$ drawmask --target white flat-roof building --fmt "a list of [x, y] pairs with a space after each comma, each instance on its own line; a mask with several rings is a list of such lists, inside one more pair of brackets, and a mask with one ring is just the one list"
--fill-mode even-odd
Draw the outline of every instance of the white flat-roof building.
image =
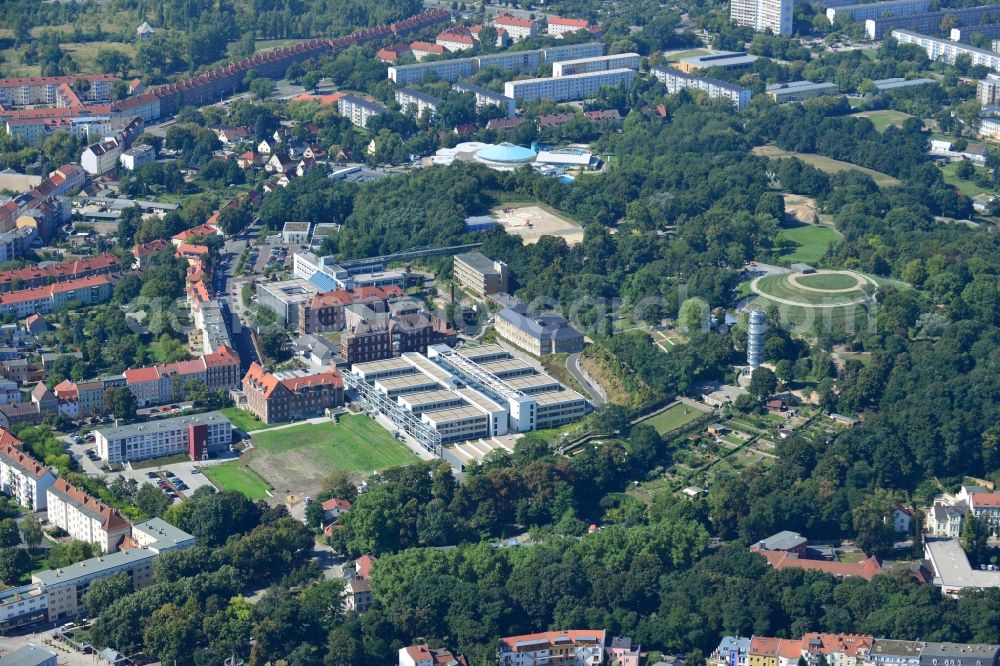
[[775, 34], [782, 35], [791, 35], [793, 30], [792, 24], [794, 5], [794, 0], [731, 0], [730, 15], [731, 20], [740, 25], [747, 26], [758, 32], [763, 32], [769, 29]]
[[942, 22], [947, 18], [947, 22], [967, 28], [966, 32], [971, 35], [971, 30], [980, 24], [995, 22], [1000, 15], [997, 5], [981, 5], [973, 7], [955, 7], [933, 11], [924, 11], [912, 14], [887, 16], [879, 15], [865, 20], [866, 32], [870, 39], [881, 39], [893, 30], [906, 30], [919, 33], [940, 33]]
[[959, 55], [969, 55], [972, 61], [971, 65], [983, 65], [994, 70], [1000, 70], [1000, 53], [961, 44], [905, 30], [892, 30], [892, 36], [901, 44], [915, 44], [926, 50], [928, 58], [935, 61], [939, 60], [949, 64], [954, 64]]
[[552, 77], [560, 77], [575, 74], [580, 74], [624, 68], [638, 70], [642, 58], [636, 53], [623, 53], [568, 60], [552, 63]]
[[298, 322], [299, 307], [308, 302], [320, 291], [313, 283], [306, 279], [299, 278], [275, 282], [257, 282], [256, 289], [259, 305], [270, 309], [277, 314], [283, 323]]
[[509, 118], [515, 115], [515, 101], [498, 92], [470, 84], [461, 82], [453, 83], [452, 89], [461, 93], [469, 93], [474, 95], [477, 110], [481, 110], [487, 106], [497, 106], [504, 110], [506, 116]]
[[155, 150], [153, 146], [145, 144], [135, 146], [121, 153], [119, 160], [123, 168], [129, 171], [133, 171], [144, 164], [155, 161]]
[[398, 85], [403, 86], [424, 82], [432, 74], [439, 80], [454, 82], [473, 75], [476, 63], [474, 58], [463, 58], [397, 66], [389, 66], [388, 71], [388, 78]]
[[505, 84], [504, 95], [521, 103], [529, 103], [541, 99], [558, 102], [581, 100], [595, 96], [603, 86], [631, 86], [635, 76], [635, 70], [623, 68], [604, 71], [555, 77], [510, 81]]
[[985, 571], [974, 569], [969, 562], [967, 556], [958, 539], [936, 540], [930, 539], [925, 542], [925, 557], [931, 564], [934, 574], [934, 583], [944, 594], [957, 598], [965, 588], [1000, 588], [1000, 571]]
[[432, 117], [436, 115], [438, 106], [441, 100], [430, 95], [414, 90], [406, 88], [398, 88], [394, 94], [396, 101], [400, 104], [402, 113], [420, 117], [426, 112]]
[[799, 101], [821, 96], [835, 95], [840, 93], [839, 87], [835, 83], [803, 81], [767, 85], [765, 89], [767, 95], [780, 104]]
[[388, 110], [380, 104], [351, 95], [346, 95], [337, 100], [338, 111], [341, 116], [349, 119], [355, 126], [366, 127], [370, 119], [384, 113]]
[[689, 74], [670, 67], [657, 66], [652, 68], [651, 72], [655, 78], [665, 84], [669, 93], [676, 94], [682, 89], [698, 89], [706, 92], [710, 98], [714, 99], [718, 98], [727, 99], [739, 110], [745, 109], [751, 99], [751, 91], [741, 86], [727, 82], [694, 74]]
[[290, 221], [283, 224], [282, 235], [282, 239], [285, 244], [304, 244], [308, 243], [310, 236], [311, 224], [308, 222], [300, 222]]
[[553, 47], [542, 49], [544, 63], [549, 64], [569, 60], [601, 56], [605, 53], [603, 42], [589, 42], [585, 43]]
[[544, 52], [540, 50], [523, 51], [503, 52], [475, 57], [477, 72], [487, 68], [496, 68], [508, 73], [537, 73], [544, 60]]
[[119, 463], [185, 453], [193, 460], [205, 460], [212, 454], [217, 454], [227, 449], [232, 440], [232, 424], [222, 413], [216, 411], [163, 419], [142, 423], [101, 429], [95, 432], [97, 452], [100, 458], [110, 463]]

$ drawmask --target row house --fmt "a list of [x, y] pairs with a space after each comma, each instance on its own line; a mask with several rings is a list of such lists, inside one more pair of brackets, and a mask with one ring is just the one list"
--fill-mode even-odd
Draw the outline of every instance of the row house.
[[823, 661], [832, 666], [996, 666], [1000, 652], [1000, 646], [988, 644], [959, 644], [874, 638], [867, 635], [820, 633], [807, 633], [800, 639], [784, 639], [760, 636], [749, 637], [725, 636], [707, 659], [708, 666], [796, 666], [801, 663], [813, 665]]
[[3, 430], [0, 439], [0, 492], [12, 498], [22, 507], [30, 511], [37, 511], [45, 509], [47, 505], [47, 491], [55, 483], [56, 478], [50, 469], [21, 450], [21, 443], [8, 430]]
[[0, 314], [13, 314], [18, 317], [25, 317], [37, 313], [46, 314], [66, 307], [71, 303], [86, 306], [107, 302], [111, 297], [113, 289], [113, 282], [107, 274], [94, 276], [61, 282], [46, 286], [19, 290], [0, 294]]
[[131, 524], [115, 510], [60, 477], [47, 491], [47, 515], [49, 522], [67, 532], [72, 538], [90, 543], [99, 547], [102, 553], [113, 553], [117, 551], [122, 540], [131, 533]]
[[160, 405], [175, 400], [175, 395], [188, 381], [196, 381], [206, 385], [211, 390], [225, 390], [237, 388], [240, 382], [239, 375], [239, 358], [230, 347], [223, 345], [212, 352], [195, 359], [167, 364], [125, 370], [124, 375], [126, 384], [135, 396], [140, 406]]
[[596, 630], [586, 629], [542, 632], [533, 634], [504, 637], [500, 639], [500, 648], [497, 662], [499, 666], [532, 666], [544, 664], [571, 664], [575, 666], [596, 666], [604, 663], [606, 630]]
[[338, 372], [331, 370], [314, 374], [306, 374], [298, 372], [275, 374], [265, 371], [258, 363], [252, 363], [242, 382], [242, 388], [245, 399], [245, 408], [264, 423], [275, 423], [305, 419], [323, 415], [327, 409], [344, 406], [344, 381]]
[[84, 257], [76, 260], [42, 266], [32, 266], [0, 272], [0, 293], [43, 286], [57, 282], [63, 282], [92, 276], [113, 274], [120, 271], [119, 261], [114, 254], [105, 253], [91, 257]]

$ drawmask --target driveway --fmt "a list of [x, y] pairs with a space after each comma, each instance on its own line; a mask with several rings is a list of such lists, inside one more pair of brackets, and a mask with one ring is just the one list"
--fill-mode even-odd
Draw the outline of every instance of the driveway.
[[589, 395], [591, 402], [595, 407], [599, 407], [607, 402], [606, 395], [601, 387], [587, 375], [580, 364], [580, 352], [571, 354], [567, 357], [566, 366], [571, 375], [579, 382]]

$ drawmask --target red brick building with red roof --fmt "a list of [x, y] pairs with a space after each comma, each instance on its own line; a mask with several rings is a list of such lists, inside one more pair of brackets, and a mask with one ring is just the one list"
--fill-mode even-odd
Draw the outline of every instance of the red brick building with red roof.
[[243, 392], [246, 399], [246, 409], [266, 424], [305, 419], [323, 415], [328, 408], [343, 406], [344, 402], [344, 381], [336, 370], [314, 374], [280, 377], [266, 371], [257, 363], [252, 363], [242, 382]]

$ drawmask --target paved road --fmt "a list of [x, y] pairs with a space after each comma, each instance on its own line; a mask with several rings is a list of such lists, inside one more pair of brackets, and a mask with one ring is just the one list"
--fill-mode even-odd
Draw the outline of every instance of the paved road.
[[595, 407], [601, 406], [607, 402], [603, 389], [591, 382], [584, 372], [579, 362], [580, 357], [580, 353], [574, 353], [567, 356], [566, 366], [571, 375], [582, 385], [589, 395], [592, 403]]

